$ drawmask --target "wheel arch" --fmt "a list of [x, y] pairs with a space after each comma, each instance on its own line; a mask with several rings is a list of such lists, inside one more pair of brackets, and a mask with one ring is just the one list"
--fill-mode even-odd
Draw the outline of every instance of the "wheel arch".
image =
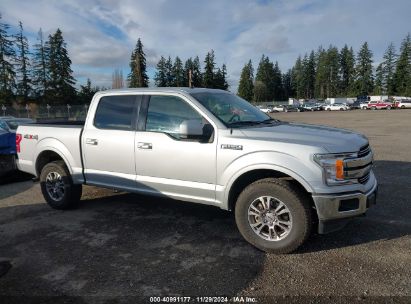
[[258, 180], [266, 178], [277, 178], [288, 181], [301, 191], [307, 195], [313, 191], [307, 182], [300, 176], [295, 173], [290, 171], [283, 168], [252, 168], [252, 169], [242, 172], [232, 179], [228, 188], [226, 196], [226, 202], [228, 210], [234, 210], [236, 202], [239, 195], [245, 187]]
[[42, 169], [44, 168], [44, 166], [51, 162], [60, 160], [64, 162], [70, 173], [72, 173], [70, 170], [70, 166], [68, 166], [68, 162], [60, 152], [53, 149], [48, 149], [41, 151], [36, 158], [35, 167], [37, 177], [39, 177]]

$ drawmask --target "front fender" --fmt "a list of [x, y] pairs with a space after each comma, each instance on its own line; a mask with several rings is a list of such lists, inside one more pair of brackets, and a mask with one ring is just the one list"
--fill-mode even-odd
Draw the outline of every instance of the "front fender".
[[218, 185], [224, 185], [223, 195], [218, 200], [222, 200], [225, 209], [228, 209], [228, 199], [230, 190], [236, 180], [242, 175], [248, 172], [261, 169], [277, 171], [293, 178], [303, 186], [307, 192], [313, 193], [312, 181], [321, 181], [322, 177], [321, 170], [310, 161], [307, 154], [307, 160], [302, 160], [291, 155], [283, 153], [270, 151], [266, 151], [264, 152], [255, 152], [243, 155], [225, 166], [218, 175], [220, 178], [218, 181]]

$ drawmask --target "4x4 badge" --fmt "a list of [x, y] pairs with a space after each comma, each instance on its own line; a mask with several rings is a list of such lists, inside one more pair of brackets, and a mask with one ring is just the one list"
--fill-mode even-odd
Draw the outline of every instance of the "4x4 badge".
[[226, 149], [239, 150], [243, 150], [243, 146], [241, 145], [234, 145], [226, 144], [222, 144], [221, 147], [221, 149]]

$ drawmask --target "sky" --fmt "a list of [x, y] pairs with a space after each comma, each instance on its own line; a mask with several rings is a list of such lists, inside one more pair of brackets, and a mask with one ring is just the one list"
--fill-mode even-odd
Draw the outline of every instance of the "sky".
[[25, 33], [31, 45], [35, 44], [38, 31], [42, 28], [44, 35], [48, 35], [60, 28], [67, 45], [77, 86], [84, 84], [87, 78], [91, 79], [93, 85], [111, 87], [113, 69], [121, 68], [125, 77], [129, 72], [129, 65], [130, 56], [138, 38], [142, 39], [147, 59], [150, 86], [154, 85], [155, 66], [161, 56], [178, 56], [183, 60], [198, 55], [202, 61], [209, 50], [214, 49], [218, 65], [227, 64], [230, 91], [236, 92], [242, 67], [251, 58], [255, 71], [262, 54], [269, 56], [272, 61], [277, 61], [283, 72], [292, 67], [297, 57], [316, 49], [321, 45], [326, 49], [331, 44], [340, 48], [347, 44], [357, 52], [362, 44], [367, 41], [374, 55], [374, 63], [380, 62], [383, 54], [389, 43], [393, 42], [398, 50], [403, 39], [411, 30], [410, 14], [411, 10], [411, 0], [257, 0], [253, 1], [241, 0], [84, 0], [1, 0], [0, 7], [3, 22], [12, 25], [10, 32], [17, 31], [18, 22], [22, 21]]

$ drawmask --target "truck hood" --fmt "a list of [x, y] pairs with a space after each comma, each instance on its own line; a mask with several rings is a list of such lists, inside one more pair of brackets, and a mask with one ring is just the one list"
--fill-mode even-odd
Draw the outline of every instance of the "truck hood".
[[330, 153], [355, 152], [359, 151], [361, 147], [369, 143], [365, 136], [345, 129], [341, 129], [324, 126], [311, 125], [307, 124], [299, 124], [280, 122], [281, 123], [270, 126], [247, 128], [241, 129], [245, 136], [258, 140], [261, 140], [277, 142], [286, 142], [311, 146], [322, 147]]

